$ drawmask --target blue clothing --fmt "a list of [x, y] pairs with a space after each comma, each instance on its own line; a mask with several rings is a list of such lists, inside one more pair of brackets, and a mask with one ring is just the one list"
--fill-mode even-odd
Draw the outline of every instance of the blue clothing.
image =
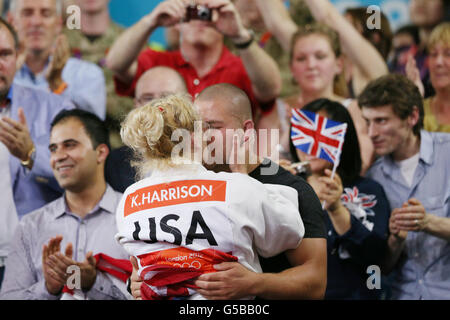
[[56, 95], [14, 84], [12, 87], [13, 92], [10, 116], [13, 120], [18, 121], [18, 109], [22, 106], [26, 118], [30, 134], [36, 149], [36, 157], [33, 165], [32, 170], [25, 169], [21, 164], [19, 159], [11, 155], [9, 161], [13, 191], [14, 200], [19, 218], [28, 213], [43, 206], [61, 196], [62, 191], [54, 178], [50, 165], [50, 153], [48, 149], [50, 137], [50, 124], [54, 117], [63, 109], [73, 109], [74, 105], [68, 100]]
[[[13, 238], [11, 250], [6, 261], [4, 281], [1, 291], [0, 299], [35, 300], [54, 300], [62, 297], [50, 294], [45, 287], [45, 280], [42, 267], [42, 248], [52, 238], [58, 235], [62, 235], [61, 249], [62, 253], [69, 242], [73, 244], [73, 260], [80, 262], [84, 261], [87, 253], [91, 250], [95, 254], [102, 253], [116, 259], [128, 259], [128, 255], [115, 239], [117, 231], [115, 219], [115, 212], [122, 195], [107, 185], [105, 193], [95, 208], [82, 219], [78, 215], [71, 213], [66, 203], [64, 196], [29, 214], [21, 220]], [[94, 285], [86, 294], [89, 299], [97, 300], [116, 299], [127, 299], [124, 294], [104, 272], [98, 271]]]
[[351, 229], [341, 236], [336, 233], [328, 214], [326, 215], [328, 235], [327, 242], [327, 250], [328, 254], [327, 261], [328, 273], [325, 299], [378, 299], [382, 290], [375, 289], [369, 290], [367, 286], [368, 273], [367, 268], [372, 265], [380, 265], [387, 246], [388, 230], [390, 207], [383, 188], [376, 182], [371, 179], [359, 177], [350, 185], [344, 186], [344, 192], [341, 198], [342, 203], [351, 213]]
[[[69, 58], [63, 70], [62, 75], [63, 80], [67, 83], [68, 87], [61, 95], [68, 98], [74, 103], [76, 107], [96, 114], [100, 119], [105, 120], [106, 114], [106, 89], [104, 75], [102, 69], [96, 65], [92, 63], [74, 58]], [[14, 82], [23, 86], [42, 89], [50, 93], [49, 85], [45, 76], [46, 69], [37, 75], [33, 74], [25, 63], [19, 71], [15, 74]]]
[[[379, 182], [385, 190], [392, 209], [399, 208], [410, 198], [416, 198], [421, 202], [427, 213], [442, 217], [450, 218], [450, 134], [421, 131], [421, 137], [419, 162], [414, 174], [412, 185], [408, 186], [398, 166], [389, 155], [378, 159], [369, 171], [368, 175]], [[395, 268], [392, 280], [392, 299], [450, 299], [450, 242], [424, 232], [408, 232], [405, 248]]]

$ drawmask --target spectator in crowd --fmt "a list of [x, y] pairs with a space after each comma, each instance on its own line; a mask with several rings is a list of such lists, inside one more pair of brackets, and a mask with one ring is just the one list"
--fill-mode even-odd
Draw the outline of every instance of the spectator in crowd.
[[[399, 28], [394, 34], [392, 40], [391, 52], [388, 58], [388, 66], [390, 71], [395, 65], [401, 64], [406, 65], [407, 53], [409, 49], [413, 46], [417, 46], [420, 44], [419, 29], [416, 25], [406, 25]], [[402, 58], [404, 62], [399, 61]]]
[[367, 174], [383, 186], [392, 209], [389, 225], [390, 231], [386, 260], [382, 270], [387, 273], [394, 269], [392, 281], [392, 299], [450, 299], [450, 283], [447, 271], [450, 266], [450, 176], [448, 156], [450, 152], [450, 135], [446, 133], [433, 133], [422, 130], [424, 117], [422, 97], [417, 87], [403, 75], [388, 75], [376, 80], [369, 84], [359, 97], [359, 101], [364, 117], [368, 123], [370, 136], [373, 141], [376, 153], [379, 157]]
[[[370, 140], [367, 134], [367, 128], [357, 104], [356, 100], [350, 99], [345, 99], [341, 92], [346, 90], [345, 82], [343, 78], [342, 70], [344, 61], [341, 56], [341, 51], [338, 36], [333, 30], [324, 25], [316, 24], [311, 25], [299, 30], [293, 37], [291, 51], [291, 68], [293, 75], [301, 89], [300, 95], [286, 100], [288, 108], [300, 108], [313, 101], [320, 98], [327, 98], [331, 100], [339, 102], [348, 108], [354, 123], [357, 130], [359, 143], [361, 150], [361, 157], [363, 162], [361, 174], [366, 171], [372, 162], [373, 156], [373, 148]], [[290, 131], [285, 131], [283, 139], [289, 140]], [[286, 121], [290, 120], [290, 111], [288, 111]]]
[[0, 79], [0, 177], [1, 202], [0, 216], [0, 281], [4, 270], [4, 265], [8, 250], [8, 245], [18, 219], [27, 213], [38, 208], [55, 199], [61, 195], [61, 190], [54, 179], [48, 160], [50, 156], [47, 147], [51, 119], [61, 110], [75, 108], [71, 102], [58, 96], [38, 90], [23, 87], [13, 83], [16, 68], [17, 52], [19, 45], [15, 31], [7, 22], [0, 18]]
[[[233, 84], [243, 89], [251, 98], [255, 113], [255, 118], [259, 120], [261, 112], [269, 113], [274, 105], [274, 101], [281, 89], [281, 78], [276, 64], [255, 42], [252, 33], [243, 27], [240, 16], [232, 3], [228, 0], [199, 0], [197, 4], [206, 5], [212, 12], [212, 21], [191, 20], [186, 22], [187, 5], [191, 4], [191, 0], [169, 0], [162, 2], [150, 13], [145, 16], [136, 24], [124, 32], [114, 44], [107, 56], [107, 66], [113, 70], [116, 78], [116, 89], [120, 94], [133, 95], [136, 83], [142, 73], [153, 66], [164, 65], [176, 69], [184, 78], [190, 94], [194, 97], [205, 88], [213, 84], [225, 82]], [[156, 52], [149, 49], [139, 55], [140, 50], [154, 30], [158, 27], [167, 27], [176, 25], [180, 32], [180, 49], [173, 52]], [[239, 50], [239, 57], [234, 56], [223, 44], [224, 35], [229, 37]]]
[[434, 29], [430, 36], [428, 47], [429, 55], [429, 63], [430, 79], [436, 94], [424, 101], [424, 129], [428, 131], [442, 131], [450, 133], [450, 21], [439, 25]]
[[[289, 60], [289, 53], [283, 49], [279, 42], [266, 27], [264, 18], [260, 11], [260, 2], [253, 0], [233, 0], [241, 17], [244, 26], [254, 31], [256, 40], [260, 47], [276, 61], [282, 78], [282, 88], [279, 97], [276, 101], [276, 107], [261, 120], [258, 124], [258, 128], [273, 129], [283, 129], [284, 122], [282, 122], [285, 113], [284, 104], [281, 99], [299, 93], [300, 88], [292, 79]], [[289, 2], [289, 12], [292, 19], [298, 25], [302, 26], [313, 21], [311, 14], [308, 9], [303, 0], [295, 0]], [[260, 136], [259, 143], [266, 146], [269, 154], [280, 148], [279, 141], [274, 141], [269, 134], [267, 137]], [[229, 40], [225, 38], [225, 43], [232, 52], [237, 51]], [[283, 2], [281, 0], [276, 1]]]
[[421, 79], [424, 86], [424, 93], [426, 98], [434, 94], [434, 90], [431, 83], [428, 66], [428, 59], [427, 44], [432, 30], [440, 23], [449, 19], [450, 11], [450, 0], [410, 0], [410, 20], [419, 30], [419, 44], [411, 46], [406, 50], [402, 50], [397, 53], [398, 57], [394, 56], [394, 61], [397, 62], [390, 65], [390, 71], [395, 73], [406, 74], [407, 57], [412, 55], [419, 70]]
[[110, 0], [74, 0], [74, 4], [79, 6], [81, 13], [81, 29], [72, 29], [64, 28], [64, 33], [68, 40], [73, 57], [88, 61], [96, 64], [102, 68], [104, 74], [106, 85], [106, 123], [110, 133], [110, 139], [111, 147], [114, 149], [122, 145], [119, 132], [120, 130], [120, 121], [134, 106], [131, 98], [118, 96], [115, 91], [112, 71], [106, 68], [106, 56], [110, 48], [114, 42], [124, 30], [124, 28], [112, 21], [109, 12], [109, 4]]
[[[348, 108], [356, 127], [361, 148], [361, 155], [363, 163], [362, 175], [373, 161], [373, 147], [367, 135], [367, 128], [357, 104], [356, 100], [348, 98], [348, 90], [344, 75], [344, 61], [343, 52], [349, 60], [353, 61], [352, 77], [355, 95], [368, 81], [388, 72], [386, 64], [378, 52], [327, 0], [313, 1], [305, 0], [313, 15], [317, 21], [327, 23], [330, 27], [320, 24], [308, 25], [299, 29], [289, 17], [287, 12], [281, 2], [273, 0], [267, 1], [259, 1], [260, 9], [266, 16], [265, 21], [269, 29], [290, 54], [291, 72], [300, 89], [300, 94], [285, 99], [287, 108], [284, 121], [288, 122], [290, 118], [290, 108], [299, 108], [318, 98], [327, 98], [339, 102]], [[281, 137], [281, 145], [284, 150], [288, 150], [289, 140], [289, 126], [285, 125]]]
[[[449, 53], [450, 49], [450, 21], [439, 25], [434, 29], [429, 38], [428, 49], [429, 54], [428, 63], [431, 82], [435, 91], [435, 95], [424, 100], [424, 129], [428, 131], [450, 132], [450, 57]], [[424, 87], [420, 78], [420, 73], [415, 64], [414, 59], [410, 58], [407, 67], [407, 75], [409, 79], [415, 83], [423, 95]]]
[[357, 7], [355, 8], [350, 8], [346, 9], [344, 16], [356, 29], [362, 35], [376, 48], [385, 61], [386, 61], [391, 50], [393, 34], [391, 28], [389, 20], [385, 14], [381, 10], [380, 12], [379, 29], [373, 18], [374, 12], [369, 10], [365, 7]]
[[[24, 217], [16, 230], [12, 243], [12, 248], [6, 264], [5, 280], [1, 292], [0, 298], [25, 300], [44, 299], [54, 300], [59, 299], [70, 275], [66, 269], [70, 266], [80, 267], [80, 279], [81, 289], [87, 299], [125, 299], [127, 294], [122, 292], [112, 279], [96, 268], [96, 260], [93, 254], [102, 253], [116, 259], [128, 259], [128, 255], [114, 239], [116, 231], [115, 214], [121, 195], [104, 182], [104, 164], [109, 152], [108, 132], [103, 123], [97, 116], [83, 110], [76, 109], [59, 113], [52, 122], [49, 149], [51, 153], [50, 163], [55, 176], [65, 193], [62, 197]], [[59, 249], [65, 246], [64, 253]]]
[[[136, 96], [134, 102], [136, 108], [144, 105], [155, 99], [159, 99], [169, 94], [187, 93], [187, 89], [183, 78], [178, 72], [170, 68], [162, 66], [158, 66], [147, 70], [139, 79], [136, 85]], [[130, 161], [133, 157], [133, 152], [127, 145], [122, 147], [112, 150], [106, 162], [105, 174], [107, 182], [116, 190], [123, 193], [128, 187], [136, 181], [136, 171], [131, 165]]]
[[21, 54], [21, 62], [14, 80], [18, 84], [34, 88], [38, 88], [60, 94], [69, 98], [78, 108], [92, 112], [98, 115], [101, 119], [105, 119], [105, 104], [106, 98], [104, 77], [100, 68], [94, 64], [69, 57], [70, 53], [65, 36], [61, 34], [62, 27], [61, 2], [56, 0], [16, 0], [11, 3], [10, 11], [8, 16], [18, 33], [23, 52]]
[[[277, 63], [282, 77], [282, 89], [279, 97], [287, 97], [299, 92], [298, 86], [292, 81], [292, 77], [289, 66], [289, 52], [284, 50], [283, 49], [276, 38], [267, 28], [265, 24], [264, 17], [261, 13], [259, 8], [260, 2], [255, 0], [233, 0], [242, 19], [244, 26], [251, 29], [255, 32], [255, 36], [258, 43]], [[289, 6], [289, 12], [292, 19], [298, 26], [303, 26], [314, 21], [307, 6], [305, 5], [303, 0], [291, 0]], [[230, 49], [233, 49], [233, 45], [229, 45]], [[283, 0], [277, 0], [281, 2]]]
[[[224, 263], [214, 267], [221, 272], [202, 276], [194, 283], [200, 287], [199, 292], [208, 299], [235, 299], [248, 295], [254, 295], [266, 299], [321, 299], [325, 293], [326, 281], [326, 235], [323, 215], [320, 203], [311, 187], [301, 177], [296, 177], [269, 160], [266, 159], [253, 164], [247, 163], [249, 176], [263, 183], [287, 185], [297, 190], [298, 194], [299, 210], [305, 229], [304, 238], [297, 249], [289, 250], [270, 258], [259, 257], [264, 274], [252, 272], [236, 263]], [[250, 101], [243, 91], [229, 84], [218, 84], [205, 89], [197, 98], [194, 103], [203, 121], [207, 127], [226, 136], [226, 129], [243, 129], [245, 135], [249, 135], [254, 127], [252, 120]], [[216, 172], [231, 170], [227, 161], [230, 149], [224, 146], [222, 163], [209, 164], [207, 168]], [[138, 299], [140, 295], [140, 282], [135, 272], [132, 277], [131, 288], [133, 296]]]
[[380, 265], [386, 251], [390, 210], [389, 204], [383, 189], [378, 183], [371, 179], [360, 176], [361, 160], [356, 130], [350, 115], [346, 108], [337, 102], [326, 99], [318, 99], [303, 107], [302, 110], [316, 113], [331, 120], [347, 124], [347, 129], [341, 155], [341, 159], [333, 178], [332, 173], [333, 164], [326, 160], [309, 155], [295, 148], [291, 139], [291, 150], [294, 162], [307, 161], [311, 168], [311, 175], [307, 176], [307, 180], [325, 206], [328, 236], [327, 241], [327, 271], [327, 288], [324, 299], [380, 299], [381, 290], [370, 290], [367, 286], [367, 268], [372, 265]]
[[[387, 66], [382, 56], [370, 42], [362, 36], [362, 34], [327, 0], [304, 0], [316, 22], [325, 24], [334, 30], [338, 33], [343, 53], [346, 60], [346, 66], [351, 65], [349, 84], [351, 97], [357, 96], [362, 90], [368, 82], [388, 72]], [[259, 4], [260, 11], [263, 13], [264, 19], [268, 28], [278, 40], [286, 52], [291, 52], [293, 44], [291, 40], [298, 28], [289, 16], [286, 10], [280, 1], [274, 0], [265, 1], [263, 0], [256, 0]], [[342, 83], [343, 86], [337, 93], [345, 97], [350, 93], [344, 87], [346, 84]]]

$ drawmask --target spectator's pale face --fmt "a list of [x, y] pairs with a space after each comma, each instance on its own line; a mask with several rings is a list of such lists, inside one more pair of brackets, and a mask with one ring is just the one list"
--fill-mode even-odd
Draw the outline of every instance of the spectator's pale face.
[[429, 64], [430, 76], [433, 87], [437, 90], [450, 90], [450, 44], [438, 43], [430, 50], [429, 57]]
[[56, 37], [61, 32], [61, 17], [57, 15], [56, 8], [56, 0], [21, 0], [17, 2], [17, 6], [15, 14], [13, 18], [13, 23], [18, 33], [21, 42], [27, 50], [38, 52], [50, 50]]
[[170, 74], [161, 74], [163, 73], [156, 74], [150, 73], [146, 74], [139, 79], [136, 86], [135, 95], [136, 96], [135, 103], [135, 107], [142, 106], [154, 99], [159, 99], [169, 94], [186, 93], [186, 90], [181, 81], [176, 75]]
[[17, 56], [13, 37], [6, 27], [2, 26], [0, 28], [0, 93], [2, 96], [6, 95], [13, 81], [16, 70], [16, 62]]
[[[213, 141], [215, 144], [210, 146], [212, 152], [208, 153], [212, 158], [218, 158], [219, 152], [222, 155], [220, 164], [215, 163], [211, 165], [204, 165], [208, 168], [217, 172], [220, 171], [227, 171], [228, 167], [227, 163], [231, 153], [233, 137], [233, 130], [226, 130], [229, 129], [242, 129], [243, 126], [238, 119], [229, 112], [226, 111], [228, 107], [219, 101], [203, 100], [201, 101], [195, 101], [194, 105], [205, 125], [204, 127], [209, 129], [208, 132], [216, 137]], [[214, 150], [213, 146], [221, 147]]]
[[208, 22], [197, 20], [192, 20], [192, 21], [178, 25], [177, 27], [180, 33], [181, 41], [192, 45], [215, 46], [220, 44], [223, 40], [223, 36], [213, 27], [212, 27], [210, 22]]
[[408, 47], [416, 44], [415, 43], [413, 36], [407, 33], [401, 33], [394, 36], [392, 42], [392, 47], [394, 50], [397, 49], [404, 47]]
[[82, 12], [89, 13], [91, 14], [101, 12], [106, 9], [108, 8], [109, 0], [76, 0], [75, 2], [80, 8]]
[[291, 65], [292, 74], [302, 90], [313, 94], [322, 93], [322, 92], [332, 90], [335, 77], [343, 70], [340, 62], [336, 57], [326, 36], [314, 35], [315, 34], [299, 38], [295, 44]]
[[49, 150], [50, 148], [50, 163], [55, 177], [61, 187], [74, 192], [81, 191], [93, 182], [98, 166], [98, 160], [97, 151], [93, 149], [92, 143], [84, 128], [83, 124], [77, 119], [67, 119], [54, 126], [51, 132]]
[[431, 28], [435, 26], [442, 20], [443, 16], [443, 0], [411, 0], [410, 5], [410, 17], [412, 22], [419, 27]]
[[406, 145], [408, 139], [412, 137], [413, 133], [412, 126], [409, 124], [408, 119], [402, 120], [395, 114], [390, 105], [371, 108], [362, 107], [362, 112], [363, 116], [366, 120], [368, 127], [368, 133], [374, 145], [375, 153], [379, 156], [383, 156], [393, 154], [396, 152], [401, 152], [402, 148]]

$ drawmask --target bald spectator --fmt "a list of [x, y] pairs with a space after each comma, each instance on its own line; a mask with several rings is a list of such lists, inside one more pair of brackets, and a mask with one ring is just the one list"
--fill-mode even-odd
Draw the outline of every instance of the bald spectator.
[[[184, 77], [189, 93], [194, 97], [204, 89], [211, 85], [224, 82], [233, 84], [245, 91], [250, 98], [255, 113], [269, 113], [274, 105], [274, 100], [281, 91], [281, 77], [275, 61], [262, 50], [254, 40], [254, 36], [248, 29], [244, 28], [237, 10], [229, 0], [198, 0], [197, 4], [204, 5], [212, 10], [213, 21], [190, 20], [186, 21], [187, 6], [193, 2], [189, 0], [168, 0], [160, 3], [153, 11], [146, 15], [137, 23], [122, 34], [112, 47], [107, 57], [107, 66], [113, 70], [116, 78], [116, 89], [120, 94], [134, 96], [136, 82], [144, 72], [153, 66], [164, 65], [175, 69]], [[172, 52], [156, 52], [149, 49], [139, 54], [146, 41], [156, 28], [175, 26], [180, 32], [180, 49]], [[239, 57], [232, 54], [223, 44], [224, 36], [229, 37], [239, 52]]]
[[[183, 93], [187, 93], [186, 85], [181, 75], [176, 71], [167, 67], [159, 66], [147, 70], [139, 79], [136, 85], [136, 90], [135, 107], [143, 106], [152, 100], [161, 98], [168, 94]], [[128, 146], [123, 146], [112, 151], [107, 160], [105, 172], [107, 181], [114, 189], [123, 193], [127, 187], [136, 182], [136, 170], [130, 165], [130, 160], [133, 156], [132, 150]]]
[[14, 81], [18, 84], [29, 87], [41, 89], [68, 97], [78, 108], [95, 113], [100, 119], [105, 119], [105, 105], [106, 97], [104, 76], [100, 68], [94, 64], [70, 58], [70, 51], [65, 37], [61, 35], [62, 25], [62, 2], [55, 0], [16, 0], [12, 2], [8, 17], [17, 31], [22, 48], [21, 59]]
[[169, 94], [180, 93], [187, 93], [187, 88], [183, 78], [178, 72], [170, 68], [162, 66], [154, 67], [148, 70], [141, 76], [136, 85], [135, 107], [142, 106], [154, 99], [158, 99]]

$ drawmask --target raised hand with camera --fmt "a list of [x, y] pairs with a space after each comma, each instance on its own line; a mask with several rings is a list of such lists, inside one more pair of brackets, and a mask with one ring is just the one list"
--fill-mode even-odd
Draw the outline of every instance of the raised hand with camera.
[[206, 6], [213, 11], [212, 17], [212, 21], [216, 28], [220, 32], [231, 39], [235, 45], [239, 45], [244, 44], [252, 40], [253, 34], [243, 26], [242, 20], [236, 8], [233, 3], [229, 0], [199, 0], [198, 3], [201, 3]]
[[185, 0], [169, 0], [161, 2], [148, 16], [147, 15], [150, 28], [164, 27], [168, 27], [177, 24], [185, 19], [186, 13], [186, 7], [193, 1]]
[[157, 5], [150, 13], [144, 16], [141, 20], [121, 34], [121, 35], [115, 42], [111, 48], [106, 58], [106, 66], [113, 71], [115, 76], [121, 81], [125, 83], [132, 83], [137, 69], [137, 59], [142, 50], [146, 47], [147, 41], [151, 34], [159, 27], [167, 27], [175, 25], [184, 20], [186, 13], [186, 8], [193, 1], [187, 0], [166, 0]]

